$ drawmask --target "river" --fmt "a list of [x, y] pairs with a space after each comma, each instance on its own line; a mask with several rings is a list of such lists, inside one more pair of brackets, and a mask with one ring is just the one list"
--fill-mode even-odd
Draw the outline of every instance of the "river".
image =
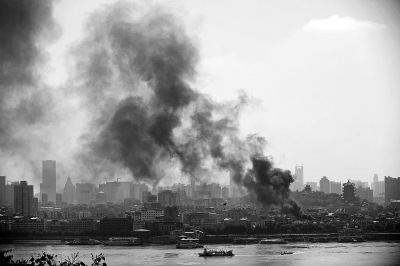
[[[189, 250], [175, 249], [175, 245], [157, 246], [113, 247], [107, 246], [70, 246], [59, 244], [23, 244], [1, 245], [0, 249], [11, 249], [15, 259], [26, 259], [43, 251], [47, 253], [56, 254], [62, 258], [78, 251], [82, 261], [88, 264], [91, 260], [91, 253], [96, 254], [103, 253], [106, 257], [106, 262], [109, 266], [116, 265], [199, 265], [238, 265], [242, 266], [249, 265], [282, 265], [289, 266], [316, 265], [320, 266], [341, 265], [361, 266], [370, 265], [384, 265], [391, 266], [400, 265], [400, 242], [392, 241], [377, 241], [375, 242], [347, 243], [304, 243], [276, 245], [263, 245], [259, 244], [249, 245], [205, 245], [210, 249], [232, 249], [235, 255], [234, 257], [199, 257], [198, 253], [203, 249]], [[290, 251], [295, 254], [280, 255], [284, 251]]]

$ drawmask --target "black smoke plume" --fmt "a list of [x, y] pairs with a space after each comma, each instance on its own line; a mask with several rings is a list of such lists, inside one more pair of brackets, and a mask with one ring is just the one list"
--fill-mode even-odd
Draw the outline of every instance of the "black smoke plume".
[[[43, 44], [54, 40], [57, 35], [58, 28], [52, 14], [53, 2], [45, 0], [0, 0], [0, 159], [7, 158], [0, 161], [0, 168], [4, 164], [12, 162], [16, 166], [21, 166], [25, 163], [32, 166], [38, 164], [35, 157], [40, 152], [34, 148], [38, 142], [35, 134], [41, 125], [47, 122], [47, 115], [52, 106], [52, 97], [47, 88], [41, 81], [41, 69], [47, 60], [47, 54], [43, 48]], [[41, 141], [40, 146], [47, 146], [46, 141]], [[36, 167], [28, 170], [36, 171]]]
[[105, 8], [90, 17], [86, 29], [87, 35], [83, 41], [74, 48], [73, 52], [76, 59], [76, 72], [73, 79], [75, 83], [75, 93], [81, 97], [92, 118], [82, 139], [83, 150], [76, 159], [92, 178], [115, 178], [120, 168], [128, 169], [135, 179], [148, 182], [156, 185], [167, 173], [168, 168], [178, 168], [183, 175], [189, 176], [191, 180], [204, 181], [215, 172], [230, 172], [235, 182], [250, 193], [254, 193], [258, 201], [265, 205], [289, 206], [293, 214], [300, 215], [302, 210], [290, 196], [290, 183], [294, 181], [289, 171], [284, 171], [273, 167], [272, 162], [262, 155], [266, 145], [265, 139], [257, 135], [252, 135], [242, 140], [239, 130], [239, 119], [241, 112], [251, 99], [243, 92], [237, 101], [218, 103], [194, 89], [191, 84], [195, 81], [198, 52], [195, 44], [178, 18], [160, 7], [147, 7], [121, 2]]
[[271, 205], [283, 207], [287, 211], [299, 217], [305, 217], [301, 207], [290, 195], [291, 193], [290, 184], [295, 181], [290, 171], [272, 167], [273, 163], [266, 157], [251, 157], [252, 167], [242, 179], [243, 185], [247, 188], [249, 192], [254, 192], [257, 201], [267, 206]]

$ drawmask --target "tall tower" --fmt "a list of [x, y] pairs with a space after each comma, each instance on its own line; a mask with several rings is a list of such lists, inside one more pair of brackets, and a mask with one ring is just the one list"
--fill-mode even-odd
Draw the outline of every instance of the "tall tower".
[[72, 204], [74, 201], [74, 197], [75, 187], [72, 182], [70, 176], [69, 178], [68, 176], [67, 181], [64, 187], [63, 201], [67, 202], [68, 204]]
[[296, 163], [295, 172], [296, 180], [294, 185], [294, 190], [299, 190], [299, 191], [303, 190], [304, 186], [303, 166], [304, 165], [300, 166], [299, 167]]
[[47, 194], [48, 201], [56, 202], [56, 161], [51, 160], [47, 160], [42, 162], [42, 182], [40, 185], [40, 194]]

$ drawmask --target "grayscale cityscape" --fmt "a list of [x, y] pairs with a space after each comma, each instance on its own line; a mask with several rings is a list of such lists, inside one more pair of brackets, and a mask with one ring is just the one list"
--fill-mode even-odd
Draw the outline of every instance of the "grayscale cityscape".
[[190, 265], [398, 265], [400, 258], [400, 74], [400, 2], [395, 0], [279, 1], [177, 0], [153, 1], [125, 0], [0, 0], [0, 265], [60, 265], [67, 266], [100, 265]]

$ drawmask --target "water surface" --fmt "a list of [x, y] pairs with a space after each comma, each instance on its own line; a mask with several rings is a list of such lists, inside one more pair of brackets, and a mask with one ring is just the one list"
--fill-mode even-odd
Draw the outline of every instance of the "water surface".
[[[189, 250], [175, 249], [175, 245], [157, 246], [113, 247], [109, 246], [70, 246], [59, 244], [24, 244], [2, 245], [1, 249], [9, 248], [13, 250], [14, 259], [23, 258], [27, 259], [43, 251], [63, 257], [79, 252], [82, 262], [90, 263], [91, 253], [96, 254], [103, 253], [106, 257], [106, 262], [109, 266], [116, 265], [120, 266], [127, 265], [220, 265], [282, 265], [289, 266], [316, 265], [320, 266], [343, 265], [359, 266], [370, 265], [384, 265], [391, 266], [400, 265], [400, 242], [363, 242], [361, 243], [302, 243], [278, 245], [205, 245], [211, 249], [232, 249], [235, 255], [234, 257], [199, 257], [198, 253], [203, 249], [193, 249]], [[295, 254], [280, 255], [284, 251], [290, 251]]]

